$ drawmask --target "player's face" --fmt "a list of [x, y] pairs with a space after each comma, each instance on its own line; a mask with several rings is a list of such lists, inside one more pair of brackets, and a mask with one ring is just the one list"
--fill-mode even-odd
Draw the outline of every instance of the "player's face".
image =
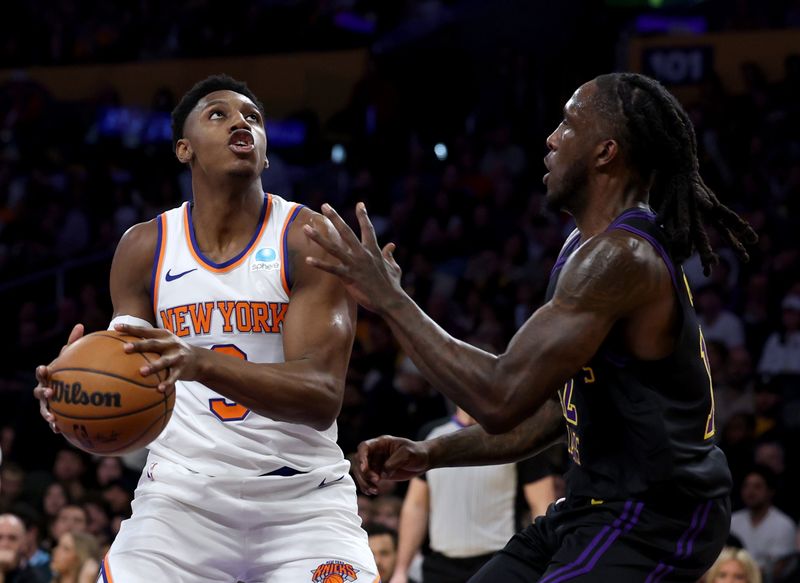
[[244, 177], [254, 177], [260, 175], [265, 166], [267, 142], [263, 118], [257, 106], [247, 96], [228, 90], [211, 92], [201, 99], [187, 118], [184, 127], [184, 138], [178, 142], [177, 154], [181, 161], [192, 162], [192, 171], [216, 176], [225, 175]]
[[549, 152], [543, 161], [548, 171], [543, 178], [546, 189], [546, 202], [550, 209], [573, 211], [580, 206], [589, 174], [590, 153], [593, 146], [595, 133], [591, 126], [590, 104], [589, 100], [596, 88], [592, 81], [580, 87], [565, 104], [563, 112], [563, 120], [546, 141]]

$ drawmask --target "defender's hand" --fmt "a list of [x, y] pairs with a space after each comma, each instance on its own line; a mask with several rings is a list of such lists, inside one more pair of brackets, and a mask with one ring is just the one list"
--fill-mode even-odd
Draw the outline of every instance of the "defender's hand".
[[[51, 429], [54, 433], [61, 433], [55, 424], [55, 418], [49, 408], [49, 399], [53, 396], [53, 391], [49, 386], [51, 373], [49, 367], [44, 365], [40, 365], [36, 369], [35, 373], [38, 383], [33, 392], [34, 396], [39, 402], [41, 415], [49, 425]], [[83, 324], [76, 324], [73, 328], [68, 338], [66, 345], [62, 346], [61, 353], [70, 345], [80, 339], [84, 334], [84, 328]]]
[[378, 485], [381, 480], [401, 481], [408, 480], [425, 472], [429, 469], [429, 457], [427, 449], [423, 442], [417, 442], [394, 436], [384, 435], [361, 443], [358, 448], [356, 463], [353, 467], [354, 473], [362, 491], [368, 494], [378, 494]]
[[199, 367], [199, 349], [190, 345], [168, 330], [163, 329], [133, 326], [128, 324], [118, 324], [114, 327], [118, 332], [143, 338], [124, 345], [124, 350], [128, 353], [138, 352], [143, 353], [149, 352], [160, 354], [159, 358], [141, 367], [140, 372], [143, 376], [148, 376], [166, 370], [166, 379], [159, 383], [158, 390], [164, 392], [174, 389], [174, 385], [177, 380], [183, 380], [188, 381], [195, 380]]
[[318, 244], [333, 257], [340, 261], [336, 264], [313, 257], [305, 258], [308, 264], [339, 277], [352, 297], [360, 304], [366, 308], [376, 312], [384, 311], [398, 294], [404, 294], [400, 285], [401, 270], [393, 257], [394, 243], [389, 243], [381, 250], [378, 245], [373, 225], [368, 217], [365, 205], [359, 202], [356, 209], [361, 232], [361, 241], [357, 238], [353, 231], [330, 205], [324, 204], [321, 209], [324, 216], [329, 219], [338, 233], [338, 238], [331, 237], [330, 234], [310, 225], [304, 226], [304, 231], [307, 236]]

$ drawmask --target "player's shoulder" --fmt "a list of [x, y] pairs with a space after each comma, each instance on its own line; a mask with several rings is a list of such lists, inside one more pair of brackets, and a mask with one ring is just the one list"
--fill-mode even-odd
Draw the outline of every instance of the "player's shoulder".
[[120, 239], [116, 251], [115, 256], [130, 259], [134, 259], [138, 257], [145, 258], [149, 261], [151, 261], [158, 243], [160, 218], [156, 217], [148, 221], [136, 224], [127, 229]]
[[642, 237], [623, 229], [613, 229], [598, 234], [592, 237], [579, 247], [574, 255], [574, 259], [568, 267], [577, 268], [590, 271], [597, 274], [607, 273], [613, 276], [639, 274], [653, 270], [660, 271], [662, 267], [662, 260], [658, 252], [650, 242]]

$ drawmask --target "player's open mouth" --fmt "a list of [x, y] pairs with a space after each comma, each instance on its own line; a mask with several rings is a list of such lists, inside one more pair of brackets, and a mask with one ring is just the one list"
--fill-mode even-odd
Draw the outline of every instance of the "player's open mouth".
[[230, 137], [228, 146], [234, 153], [241, 154], [246, 154], [252, 152], [255, 148], [253, 135], [247, 130], [240, 129], [233, 132]]

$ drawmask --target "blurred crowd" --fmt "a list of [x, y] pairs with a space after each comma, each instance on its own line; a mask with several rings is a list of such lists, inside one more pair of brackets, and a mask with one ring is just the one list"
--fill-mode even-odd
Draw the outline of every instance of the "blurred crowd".
[[[518, 52], [500, 51], [495, 69], [474, 80], [477, 91], [459, 94], [452, 103], [424, 108], [405, 83], [396, 63], [374, 58], [346, 109], [327, 121], [303, 111], [294, 118], [306, 128], [304, 143], [272, 148], [263, 181], [266, 189], [317, 209], [330, 201], [352, 223], [355, 202], [366, 201], [381, 241], [395, 241], [405, 287], [430, 316], [459, 338], [498, 351], [542, 301], [550, 268], [571, 225], [569, 217], [547, 210], [541, 180], [545, 138], [558, 123], [561, 104], [578, 83], [601, 71], [579, 71], [585, 78], [565, 76], [542, 86], [534, 60]], [[104, 116], [121, 101], [111, 90], [85, 102], [59, 102], [21, 73], [0, 88], [0, 316], [9, 324], [0, 357], [0, 444], [4, 461], [0, 473], [0, 548], [10, 532], [20, 535], [18, 569], [38, 570], [44, 582], [55, 576], [64, 545], [71, 548], [73, 572], [96, 554], [85, 549], [108, 545], [129, 510], [141, 459], [91, 458], [70, 448], [41, 421], [31, 394], [34, 367], [55, 357], [74, 323], [83, 321], [89, 332], [106, 328], [110, 313], [107, 278], [112, 250], [124, 230], [192, 197], [187, 171], [174, 160], [168, 136], [132, 141], [108, 129]], [[723, 201], [749, 220], [761, 238], [745, 264], [712, 233], [721, 262], [707, 278], [695, 256], [684, 265], [707, 340], [716, 395], [716, 433], [734, 475], [733, 509], [770, 527], [754, 533], [744, 518], [734, 519], [734, 542], [744, 545], [767, 575], [777, 580], [792, 569], [800, 507], [795, 493], [800, 487], [800, 173], [800, 54], [787, 58], [782, 79], [771, 83], [754, 63], [741, 68], [746, 91], [733, 95], [713, 76], [703, 85], [701, 98], [685, 104], [696, 127], [703, 176]], [[260, 53], [269, 34], [253, 35], [252, 28], [271, 26], [231, 9], [244, 23], [241, 33], [225, 40], [226, 20], [166, 12], [145, 0], [121, 11], [99, 2], [93, 20], [76, 22], [73, 1], [53, 2], [36, 54], [4, 18], [2, 65], [74, 63], [204, 55], [213, 45], [214, 55]], [[385, 433], [415, 437], [423, 425], [453, 411], [398, 348], [385, 324], [362, 311], [339, 424], [339, 441], [346, 455], [363, 439]], [[267, 0], [247, 5], [267, 5], [288, 22], [302, 14], [302, 26], [331, 24], [342, 11], [391, 28], [400, 19], [380, 2], [299, 2]], [[388, 488], [378, 499], [359, 498], [364, 519], [396, 529], [403, 488]], [[800, 24], [798, 2], [785, 2], [762, 25]], [[150, 114], [164, 118], [177, 99], [165, 89], [153, 96]], [[181, 30], [203, 22], [208, 36], [201, 44], [184, 42]], [[400, 12], [453, 4], [445, 2], [405, 2]], [[38, 1], [9, 6], [22, 17], [41, 8]], [[131, 42], [123, 36], [142, 30], [143, 21], [152, 38]], [[196, 15], [211, 12], [212, 2], [195, 1]], [[754, 5], [736, 2], [745, 15]], [[0, 549], [0, 571], [8, 562]]]

